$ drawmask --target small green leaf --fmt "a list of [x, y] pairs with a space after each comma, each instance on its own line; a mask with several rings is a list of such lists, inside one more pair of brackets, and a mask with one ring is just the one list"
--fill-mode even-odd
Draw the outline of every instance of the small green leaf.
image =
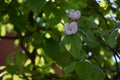
[[3, 24], [0, 28], [0, 34], [1, 36], [5, 36], [6, 34], [6, 26], [4, 25]]
[[78, 62], [73, 62], [71, 63], [67, 66], [66, 66], [64, 70], [65, 74], [66, 75], [70, 73], [75, 70], [76, 64]]

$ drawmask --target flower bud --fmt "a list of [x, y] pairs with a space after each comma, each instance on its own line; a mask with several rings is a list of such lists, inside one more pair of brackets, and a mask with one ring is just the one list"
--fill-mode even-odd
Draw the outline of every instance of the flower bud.
[[78, 23], [76, 22], [72, 22], [70, 23], [66, 23], [65, 27], [64, 28], [66, 36], [67, 35], [75, 34], [77, 32], [78, 28]]
[[74, 11], [70, 12], [70, 13], [69, 17], [74, 20], [78, 20], [80, 18], [81, 14], [82, 13], [78, 10]]

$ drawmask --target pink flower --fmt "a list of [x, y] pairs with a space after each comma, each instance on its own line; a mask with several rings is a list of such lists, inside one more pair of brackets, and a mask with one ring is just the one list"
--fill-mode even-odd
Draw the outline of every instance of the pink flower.
[[69, 17], [74, 20], [78, 20], [80, 18], [81, 14], [82, 13], [78, 10], [74, 11], [70, 12], [70, 13]]
[[66, 23], [65, 27], [64, 28], [66, 36], [67, 35], [75, 34], [77, 31], [78, 27], [78, 23], [76, 22], [72, 22], [70, 23]]

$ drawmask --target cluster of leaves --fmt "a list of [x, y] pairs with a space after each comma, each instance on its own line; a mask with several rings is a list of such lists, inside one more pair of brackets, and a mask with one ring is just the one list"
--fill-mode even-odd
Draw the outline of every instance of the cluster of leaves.
[[[41, 80], [39, 79], [46, 80], [60, 80], [58, 79], [67, 80], [111, 80], [109, 79], [118, 80], [120, 77], [120, 73], [118, 59], [120, 59], [119, 53], [120, 51], [120, 38], [119, 34], [120, 32], [119, 27], [120, 29], [119, 16], [120, 14], [119, 9], [120, 5], [119, 1], [114, 1], [112, 2], [108, 0], [0, 0], [0, 38], [2, 39], [15, 40], [15, 45], [21, 48], [16, 50], [16, 63], [13, 63], [13, 59], [9, 58], [4, 71], [2, 79], [5, 80]], [[78, 32], [75, 34], [69, 35], [65, 35], [63, 28], [68, 19], [68, 13], [72, 10], [80, 10], [82, 15], [78, 23], [79, 23]], [[62, 72], [59, 74], [57, 74], [54, 67], [56, 67]], [[9, 36], [6, 34], [10, 32], [14, 34], [13, 36]], [[115, 61], [111, 58], [114, 57]]]

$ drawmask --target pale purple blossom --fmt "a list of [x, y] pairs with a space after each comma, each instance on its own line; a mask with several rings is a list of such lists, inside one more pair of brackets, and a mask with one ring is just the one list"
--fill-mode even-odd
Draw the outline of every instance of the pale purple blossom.
[[78, 23], [76, 22], [72, 22], [70, 23], [66, 23], [65, 27], [64, 28], [66, 36], [67, 35], [75, 34], [77, 32], [78, 28]]
[[74, 11], [70, 12], [70, 13], [69, 17], [74, 20], [78, 20], [80, 18], [81, 14], [82, 13], [78, 10]]

